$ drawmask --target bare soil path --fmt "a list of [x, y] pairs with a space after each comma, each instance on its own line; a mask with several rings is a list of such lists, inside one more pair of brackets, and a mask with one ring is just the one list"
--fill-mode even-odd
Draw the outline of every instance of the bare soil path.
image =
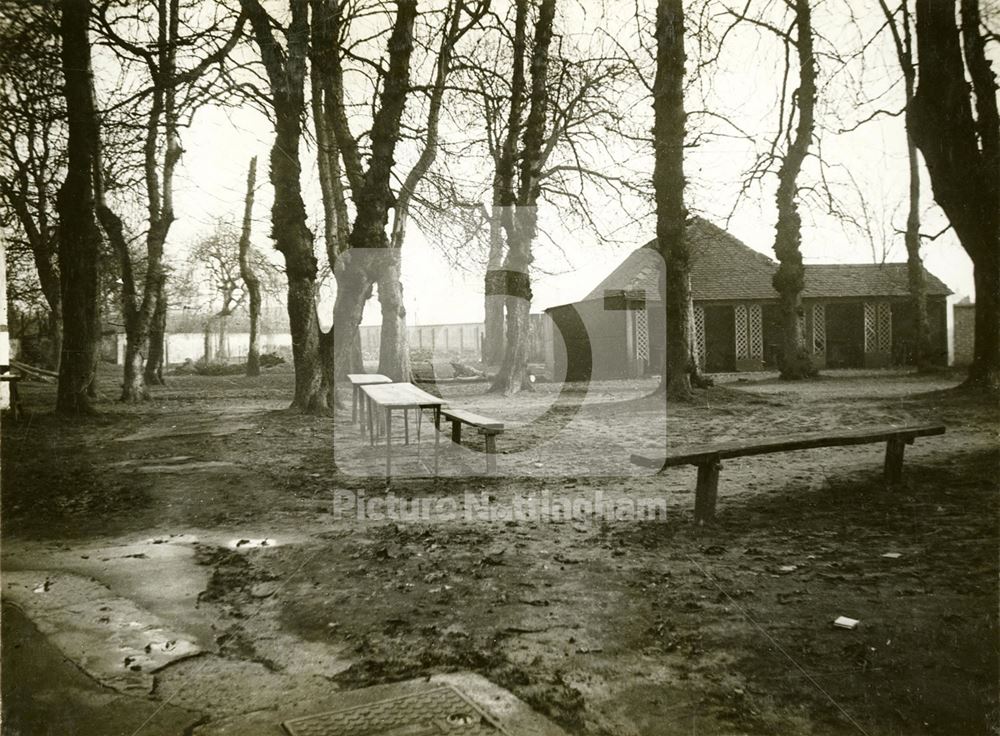
[[[647, 396], [650, 382], [606, 383], [584, 388], [546, 385], [513, 401], [482, 394], [483, 386], [440, 387], [452, 402], [506, 420], [497, 478], [485, 478], [474, 432], [466, 450], [447, 448], [442, 479], [417, 478], [426, 466], [429, 424], [420, 447], [401, 448], [401, 476], [391, 487], [395, 501], [451, 499], [453, 506], [433, 504], [426, 518], [364, 519], [343, 511], [345, 499], [387, 500], [377, 449], [365, 446], [346, 414], [316, 419], [284, 413], [290, 377], [276, 373], [259, 379], [176, 377], [145, 407], [103, 404], [104, 416], [78, 425], [41, 413], [3, 428], [3, 569], [26, 590], [4, 587], [3, 718], [24, 733], [217, 733], [290, 704], [316, 702], [331, 691], [456, 670], [473, 670], [509, 689], [574, 734], [980, 734], [998, 729], [997, 413], [995, 404], [944, 390], [954, 380], [885, 374], [837, 376], [790, 386], [767, 379], [726, 385], [669, 411]], [[140, 672], [148, 684], [128, 695], [105, 687], [109, 675], [93, 662], [57, 687], [96, 693], [134, 709], [102, 730], [81, 713], [76, 731], [52, 730], [52, 692], [37, 684], [17, 642], [44, 642], [54, 669], [65, 654], [23, 614], [43, 609], [95, 619], [78, 627], [101, 648], [102, 611], [85, 600], [44, 607], [28, 597], [56, 596], [66, 581], [88, 580], [150, 619], [196, 645], [199, 651]], [[628, 454], [677, 441], [728, 439], [819, 428], [943, 420], [949, 433], [907, 447], [905, 487], [890, 493], [880, 487], [881, 446], [827, 449], [728, 462], [722, 473], [718, 523], [701, 529], [692, 523], [692, 469], [657, 477], [627, 464]], [[598, 497], [611, 504], [646, 498], [665, 502], [666, 516], [649, 522], [587, 515]], [[511, 520], [510, 508], [552, 498], [584, 504], [584, 515], [568, 520]], [[47, 404], [44, 387], [24, 390], [29, 408]], [[838, 614], [862, 621], [853, 632], [831, 626]]]

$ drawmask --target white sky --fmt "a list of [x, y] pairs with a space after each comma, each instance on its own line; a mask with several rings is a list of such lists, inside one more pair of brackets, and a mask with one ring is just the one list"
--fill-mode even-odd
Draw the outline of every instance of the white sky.
[[[184, 133], [184, 154], [176, 180], [175, 206], [178, 218], [172, 229], [168, 248], [180, 259], [189, 242], [210, 230], [215, 217], [226, 216], [240, 220], [247, 165], [252, 155], [259, 156], [254, 242], [263, 250], [272, 251], [269, 236], [271, 191], [267, 176], [267, 162], [272, 136], [269, 123], [254, 110], [207, 108], [199, 112], [192, 128]], [[453, 268], [436, 246], [434, 233], [423, 233], [411, 222], [403, 252], [403, 284], [410, 324], [480, 321], [483, 315], [482, 274]], [[536, 265], [544, 272], [535, 273], [533, 312], [582, 297], [628, 254], [629, 248], [641, 245], [653, 236], [654, 221], [648, 217], [629, 246], [601, 243], [592, 232], [559, 227], [559, 212], [542, 210], [541, 217], [549, 223], [562, 245], [562, 253], [539, 242]], [[847, 135], [823, 134], [823, 154], [828, 161], [848, 167], [873, 211], [898, 209], [892, 222], [901, 227], [905, 218], [906, 165], [902, 118], [885, 118]], [[774, 111], [781, 55], [771, 40], [747, 29], [730, 37], [710, 102], [763, 141], [774, 126]], [[690, 152], [685, 163], [689, 183], [687, 198], [690, 209], [724, 225], [750, 152], [750, 144], [733, 138], [714, 138]], [[872, 262], [870, 245], [856, 232], [850, 233], [816, 208], [803, 208], [803, 250], [807, 262]], [[750, 246], [772, 257], [774, 176], [750, 193], [729, 224], [729, 230]], [[959, 295], [972, 294], [972, 265], [951, 232], [924, 246], [925, 265]], [[312, 228], [319, 242], [322, 210], [317, 176], [309, 152], [304, 150], [303, 187]], [[922, 201], [930, 209], [924, 231], [940, 231], [944, 217], [933, 209], [929, 183], [925, 182]], [[572, 15], [571, 23], [597, 22], [579, 14], [597, 3], [579, 0], [561, 11]], [[894, 239], [888, 260], [906, 260], [901, 234]], [[376, 299], [366, 309], [364, 325], [380, 322]], [[613, 223], [624, 218], [614, 211], [601, 211], [602, 222]], [[816, 16], [817, 27], [824, 20], [836, 26], [836, 8], [829, 17]], [[329, 298], [321, 307], [321, 320], [329, 320]], [[648, 100], [634, 114], [651, 116]], [[692, 43], [688, 45], [689, 70], [695, 57]], [[815, 182], [815, 169], [806, 172], [806, 179]], [[896, 107], [899, 94], [883, 104]], [[820, 79], [830, 63], [823, 60]], [[689, 111], [702, 102], [688, 102]], [[833, 171], [842, 184], [847, 179]], [[271, 253], [277, 264], [281, 255]]]

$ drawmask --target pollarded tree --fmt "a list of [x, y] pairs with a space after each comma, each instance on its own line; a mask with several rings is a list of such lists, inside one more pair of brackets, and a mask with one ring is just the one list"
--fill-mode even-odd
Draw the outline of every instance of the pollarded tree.
[[259, 357], [259, 327], [261, 307], [261, 290], [259, 272], [259, 267], [255, 264], [251, 249], [252, 213], [255, 189], [257, 157], [253, 156], [249, 165], [242, 225], [238, 248], [239, 272], [247, 295], [249, 318], [249, 340], [246, 369], [246, 375], [252, 377], [260, 374]]
[[[916, 35], [919, 63], [918, 82], [908, 119], [914, 140], [924, 155], [936, 202], [941, 206], [973, 263], [976, 301], [973, 360], [966, 384], [996, 390], [1000, 385], [1000, 117], [998, 113], [996, 77], [986, 52], [987, 34], [983, 27], [978, 0], [916, 0]], [[961, 15], [961, 28], [956, 22], [956, 13]]]

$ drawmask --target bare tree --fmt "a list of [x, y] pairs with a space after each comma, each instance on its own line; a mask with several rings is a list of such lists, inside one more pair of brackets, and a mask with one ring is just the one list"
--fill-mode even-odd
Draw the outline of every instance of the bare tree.
[[[525, 0], [517, 0], [513, 46], [514, 63], [507, 129], [498, 168], [501, 192], [501, 220], [506, 236], [508, 250], [504, 261], [507, 335], [504, 360], [490, 390], [512, 396], [528, 385], [527, 368], [530, 322], [532, 245], [537, 232], [537, 204], [541, 190], [541, 164], [545, 141], [546, 111], [548, 100], [547, 76], [556, 0], [542, 0], [538, 11], [530, 57], [530, 89], [524, 73], [529, 3]], [[522, 123], [522, 114], [526, 105], [528, 114]], [[523, 129], [523, 140], [517, 145]]]
[[63, 0], [60, 27], [62, 42], [62, 61], [68, 130], [66, 178], [58, 193], [57, 208], [60, 220], [59, 239], [59, 260], [64, 336], [60, 366], [56, 408], [62, 414], [84, 414], [93, 412], [89, 391], [95, 379], [100, 330], [98, 265], [99, 261], [100, 239], [95, 219], [95, 199], [92, 181], [94, 137], [98, 132], [94, 125], [94, 104], [91, 88], [91, 57], [88, 24], [90, 12], [90, 0]]
[[[920, 76], [908, 118], [913, 139], [922, 152], [930, 174], [935, 200], [941, 206], [973, 263], [976, 301], [973, 359], [966, 384], [996, 390], [1000, 385], [1000, 117], [998, 113], [996, 77], [986, 53], [986, 35], [982, 26], [978, 0], [916, 0], [916, 37]], [[961, 14], [961, 29], [956, 23], [956, 9]]]
[[401, 259], [406, 230], [412, 204], [418, 188], [439, 154], [439, 127], [441, 112], [456, 45], [461, 39], [483, 16], [489, 6], [488, 0], [479, 2], [465, 9], [470, 15], [468, 22], [462, 23], [462, 12], [465, 1], [449, 2], [445, 12], [444, 25], [431, 83], [429, 87], [426, 123], [420, 142], [420, 153], [415, 163], [407, 174], [397, 195], [393, 213], [390, 240], [390, 257], [377, 281], [379, 301], [382, 308], [379, 372], [399, 380], [407, 380], [410, 375], [410, 362], [401, 283]]
[[653, 177], [657, 208], [657, 246], [664, 262], [660, 277], [660, 296], [665, 309], [665, 349], [659, 390], [672, 399], [685, 399], [691, 396], [690, 368], [693, 362], [690, 349], [691, 313], [690, 250], [686, 242], [686, 209], [684, 203], [684, 147], [685, 129], [684, 90], [684, 13], [682, 0], [658, 0], [656, 21], [657, 61], [653, 93], [655, 159]]
[[[367, 170], [363, 165], [357, 137], [351, 130], [344, 94], [342, 59], [339, 53], [332, 55], [331, 95], [325, 100], [332, 112], [331, 122], [356, 211], [355, 219], [348, 236], [348, 248], [339, 258], [343, 263], [334, 310], [334, 375], [342, 375], [353, 357], [364, 304], [373, 283], [377, 282], [387, 270], [392, 271], [398, 258], [386, 233], [389, 210], [396, 204], [390, 183], [403, 111], [410, 89], [409, 75], [413, 41], [413, 28], [417, 12], [415, 0], [399, 0], [388, 41], [388, 62], [385, 68], [369, 134], [370, 154]], [[343, 7], [339, 2], [332, 15], [334, 38], [342, 39]]]
[[55, 196], [66, 160], [65, 104], [62, 95], [59, 50], [59, 9], [56, 4], [0, 9], [0, 64], [6, 71], [0, 102], [0, 118], [5, 121], [5, 133], [0, 150], [0, 201], [5, 211], [5, 221], [16, 235], [8, 244], [15, 249], [22, 242], [30, 252], [41, 292], [48, 308], [47, 324], [51, 350], [48, 360], [53, 368], [58, 369], [62, 337], [62, 315], [59, 274], [57, 261], [58, 235], [54, 214]]
[[[276, 248], [284, 255], [288, 289], [288, 310], [292, 341], [295, 376], [295, 391], [291, 409], [307, 413], [324, 413], [329, 409], [319, 349], [319, 327], [315, 303], [318, 263], [313, 250], [313, 235], [306, 223], [306, 213], [301, 191], [300, 147], [302, 135], [302, 119], [305, 113], [304, 83], [309, 42], [308, 0], [289, 0], [290, 24], [284, 29], [264, 10], [259, 0], [239, 0], [249, 17], [268, 80], [275, 125], [275, 140], [270, 157], [270, 176], [274, 191], [272, 211], [272, 234]], [[274, 27], [281, 29], [285, 39], [284, 48], [279, 44]]]
[[[214, 23], [206, 30], [197, 30], [197, 20], [182, 19], [180, 0], [157, 0], [152, 19], [141, 9], [113, 9], [111, 0], [103, 0], [96, 13], [101, 33], [116, 51], [140, 62], [148, 75], [149, 86], [139, 94], [150, 99], [143, 124], [145, 133], [142, 154], [147, 215], [143, 272], [140, 276], [123, 233], [124, 223], [111, 206], [104, 183], [97, 187], [97, 213], [103, 229], [119, 258], [122, 283], [122, 308], [126, 337], [124, 376], [121, 400], [134, 402], [148, 398], [143, 362], [159, 296], [164, 293], [163, 253], [170, 229], [175, 219], [173, 185], [175, 171], [183, 151], [180, 138], [181, 116], [185, 106], [190, 114], [210, 96], [198, 84], [210, 69], [225, 60], [242, 33], [243, 15], [237, 19], [231, 32], [217, 41]], [[119, 21], [132, 29], [156, 26], [155, 39], [130, 39], [118, 31]], [[178, 65], [178, 53], [181, 48], [204, 53], [190, 68], [181, 70]], [[186, 29], [196, 28], [188, 35], [181, 35], [182, 25]], [[194, 7], [192, 13], [199, 19], [200, 8]], [[186, 90], [183, 101], [179, 96]]]
[[816, 101], [816, 69], [813, 48], [813, 33], [809, 0], [794, 0], [794, 43], [799, 65], [799, 85], [794, 95], [798, 113], [794, 134], [791, 138], [778, 171], [778, 186], [776, 197], [778, 215], [774, 245], [774, 250], [780, 264], [772, 279], [779, 296], [782, 324], [781, 377], [787, 379], [801, 379], [815, 373], [809, 353], [804, 347], [800, 319], [803, 312], [801, 296], [804, 286], [804, 269], [801, 251], [801, 219], [798, 209], [798, 177], [812, 141], [814, 129], [814, 112]]
[[917, 70], [914, 56], [912, 32], [913, 26], [908, 0], [901, 0], [897, 10], [892, 11], [885, 0], [879, 0], [880, 7], [885, 17], [903, 77], [905, 98], [907, 156], [909, 181], [908, 192], [908, 210], [904, 238], [907, 255], [909, 292], [915, 320], [916, 334], [915, 361], [919, 369], [925, 370], [931, 367], [931, 352], [926, 293], [926, 282], [921, 254], [920, 177], [918, 150], [911, 131], [912, 123], [910, 119], [916, 85]]

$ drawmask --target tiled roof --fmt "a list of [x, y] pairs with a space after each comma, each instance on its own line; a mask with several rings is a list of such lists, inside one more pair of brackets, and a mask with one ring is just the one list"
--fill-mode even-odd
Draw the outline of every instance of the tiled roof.
[[[697, 301], [740, 300], [773, 300], [778, 298], [771, 281], [778, 264], [765, 255], [751, 248], [730, 233], [699, 217], [692, 217], [688, 225], [687, 234], [692, 253], [691, 270], [692, 298]], [[908, 295], [907, 268], [905, 263], [879, 264], [807, 264], [803, 298], [822, 298], [880, 296], [887, 297]], [[660, 259], [653, 240], [633, 252], [581, 301], [602, 300], [606, 296], [624, 291], [645, 293], [648, 299], [658, 299], [658, 266]], [[937, 278], [925, 270], [928, 296], [950, 295], [950, 290]]]
[[[747, 246], [734, 236], [715, 225], [699, 217], [692, 217], [687, 228], [687, 236], [691, 251], [691, 272], [692, 296], [694, 300], [749, 299], [771, 299], [776, 296], [770, 279], [777, 265], [771, 259]], [[660, 259], [654, 240], [630, 254], [616, 269], [585, 297], [584, 301], [604, 298], [606, 292], [625, 291], [646, 292], [648, 298], [655, 299], [658, 292], [658, 266]]]
[[[884, 263], [882, 264], [807, 264], [805, 272], [805, 286], [802, 297], [807, 298], [862, 297], [868, 296], [904, 297], [909, 295], [907, 263]], [[946, 296], [952, 293], [948, 287], [935, 276], [924, 269], [927, 296]]]

